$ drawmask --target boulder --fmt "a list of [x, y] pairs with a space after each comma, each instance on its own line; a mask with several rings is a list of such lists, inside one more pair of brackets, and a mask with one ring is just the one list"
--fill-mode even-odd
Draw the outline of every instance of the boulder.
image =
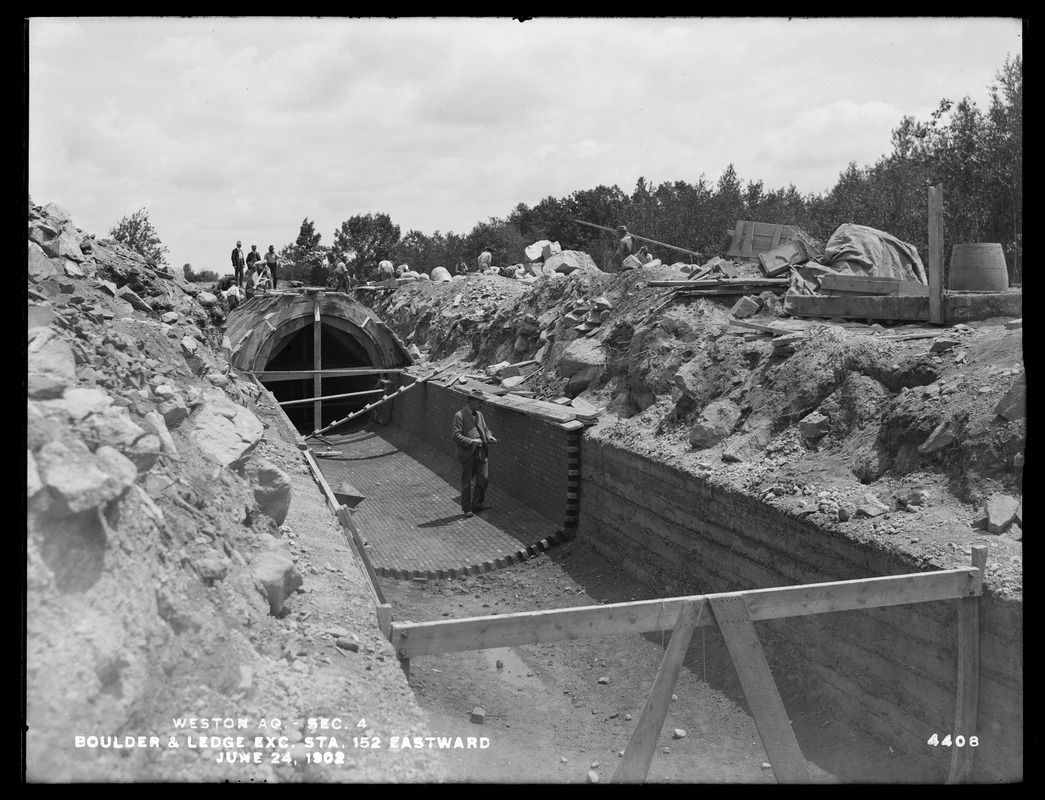
[[50, 328], [35, 328], [30, 336], [27, 351], [27, 372], [30, 378], [30, 396], [34, 396], [32, 377], [44, 378], [59, 382], [65, 386], [75, 386], [77, 381], [73, 351], [69, 343]]
[[81, 442], [75, 440], [68, 445], [59, 441], [47, 442], [37, 454], [37, 466], [41, 483], [49, 489], [55, 501], [53, 512], [60, 517], [75, 514], [97, 508], [122, 495], [136, 478], [136, 470], [131, 463], [112, 448], [99, 448], [100, 455], [96, 456]]
[[755, 315], [760, 311], [762, 306], [761, 301], [757, 298], [749, 296], [744, 296], [739, 299], [730, 310], [730, 314], [735, 318], [742, 319]]
[[28, 276], [30, 280], [37, 281], [43, 281], [58, 275], [58, 269], [55, 262], [42, 249], [39, 244], [30, 240], [28, 243]]
[[811, 439], [817, 439], [822, 437], [830, 431], [830, 420], [824, 415], [818, 412], [813, 412], [800, 421], [799, 426], [799, 432], [804, 438]]
[[1023, 373], [1013, 386], [1002, 398], [995, 407], [995, 413], [1009, 421], [1013, 421], [1026, 417], [1026, 377]]
[[872, 493], [867, 493], [857, 502], [855, 512], [857, 516], [876, 517], [889, 511], [889, 507], [884, 504]]
[[925, 455], [929, 454], [945, 447], [953, 442], [956, 437], [948, 421], [944, 421], [937, 426], [926, 440], [917, 449], [920, 454]]
[[579, 338], [569, 343], [558, 360], [557, 371], [559, 376], [570, 379], [566, 388], [566, 394], [573, 397], [582, 392], [602, 374], [606, 363], [606, 356], [599, 342], [585, 338]]
[[282, 525], [288, 514], [292, 496], [292, 490], [290, 478], [286, 473], [266, 460], [261, 460], [248, 466], [247, 473], [251, 479], [255, 499], [261, 511], [275, 521], [277, 525]]
[[266, 550], [257, 554], [251, 562], [251, 572], [268, 600], [271, 614], [278, 615], [282, 613], [286, 599], [302, 586], [304, 580], [291, 559], [272, 550]]
[[987, 519], [987, 529], [989, 533], [1000, 534], [1014, 521], [1020, 508], [1020, 501], [1007, 494], [998, 493], [991, 496], [987, 501], [985, 511]]
[[431, 275], [431, 280], [435, 282], [452, 282], [452, 277], [448, 270], [444, 267], [439, 266], [433, 269]]
[[223, 467], [246, 458], [259, 443], [264, 433], [264, 426], [251, 411], [234, 403], [223, 393], [214, 389], [204, 390], [200, 406], [192, 416], [193, 426], [190, 437], [208, 460]]
[[553, 272], [561, 274], [569, 274], [580, 269], [600, 271], [594, 261], [587, 253], [581, 251], [568, 250], [554, 254], [544, 262], [544, 273]]
[[733, 401], [723, 400], [711, 403], [704, 409], [696, 423], [692, 426], [689, 437], [690, 443], [696, 448], [707, 448], [712, 447], [729, 437], [742, 415], [740, 410]]

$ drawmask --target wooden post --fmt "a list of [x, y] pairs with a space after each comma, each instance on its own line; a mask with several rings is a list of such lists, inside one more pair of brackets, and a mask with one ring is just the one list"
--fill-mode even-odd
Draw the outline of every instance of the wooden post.
[[[321, 349], [322, 327], [319, 303], [316, 299], [314, 306], [313, 344], [314, 348], [313, 368], [318, 372], [313, 377], [313, 397], [318, 398], [322, 396], [322, 377], [320, 373], [322, 369], [322, 356]], [[316, 399], [313, 404], [314, 422], [317, 429], [322, 428], [322, 400]]]
[[[953, 730], [949, 731], [952, 735], [952, 749], [948, 783], [968, 783], [971, 778], [975, 749], [969, 744], [970, 737], [977, 736], [977, 724], [979, 672], [979, 593], [959, 599], [958, 664], [956, 698]], [[973, 546], [971, 557], [971, 565], [978, 569], [982, 580], [988, 550], [987, 546]], [[959, 747], [956, 740], [958, 736], [963, 737], [963, 746]]]
[[946, 315], [944, 304], [943, 257], [943, 183], [928, 189], [928, 221], [929, 261], [927, 275], [929, 286], [929, 296], [930, 306], [929, 321], [934, 324], [944, 324]]
[[704, 605], [696, 601], [688, 601], [682, 606], [661, 665], [645, 706], [623, 756], [611, 780], [614, 783], [626, 783], [645, 782], [657, 743], [692, 634]]
[[744, 691], [748, 704], [778, 783], [810, 783], [807, 765], [790, 725], [787, 713], [781, 700], [743, 595], [709, 595], [709, 602]]

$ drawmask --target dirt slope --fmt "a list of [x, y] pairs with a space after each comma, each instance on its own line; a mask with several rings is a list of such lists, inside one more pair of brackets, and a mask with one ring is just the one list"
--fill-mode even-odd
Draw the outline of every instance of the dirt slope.
[[[117, 244], [94, 239], [74, 226], [60, 206], [29, 208], [26, 601], [24, 770], [33, 782], [243, 781], [252, 782], [440, 780], [439, 753], [372, 751], [353, 744], [354, 739], [423, 730], [423, 720], [390, 645], [377, 630], [373, 602], [341, 532], [267, 394], [229, 368], [222, 355], [223, 304]], [[273, 564], [284, 596], [276, 610], [265, 587]], [[340, 720], [347, 730], [309, 730], [308, 718]]]

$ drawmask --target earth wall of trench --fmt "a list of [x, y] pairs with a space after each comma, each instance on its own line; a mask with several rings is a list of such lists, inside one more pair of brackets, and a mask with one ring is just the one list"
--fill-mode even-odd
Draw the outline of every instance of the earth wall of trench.
[[[645, 585], [669, 597], [854, 579], [924, 571], [913, 559], [868, 546], [738, 492], [586, 435], [581, 444], [581, 489], [578, 537]], [[932, 733], [971, 736], [974, 732], [952, 730], [957, 676], [958, 600], [952, 600], [755, 622], [786, 707], [805, 705], [811, 692], [835, 715], [900, 752], [925, 751], [928, 781], [945, 781], [951, 749], [926, 745]], [[987, 581], [981, 598], [979, 712], [973, 779], [984, 782], [1017, 781], [1023, 777], [1022, 599], [997, 596]]]

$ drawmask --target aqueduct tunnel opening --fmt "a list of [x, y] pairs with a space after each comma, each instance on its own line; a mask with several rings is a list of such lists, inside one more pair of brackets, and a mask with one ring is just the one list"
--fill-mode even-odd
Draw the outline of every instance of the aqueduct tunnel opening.
[[302, 432], [316, 431], [365, 407], [393, 388], [395, 374], [413, 361], [403, 344], [375, 313], [343, 294], [310, 289], [255, 296], [230, 313], [227, 329], [233, 366], [255, 374], [276, 398], [295, 427]]

